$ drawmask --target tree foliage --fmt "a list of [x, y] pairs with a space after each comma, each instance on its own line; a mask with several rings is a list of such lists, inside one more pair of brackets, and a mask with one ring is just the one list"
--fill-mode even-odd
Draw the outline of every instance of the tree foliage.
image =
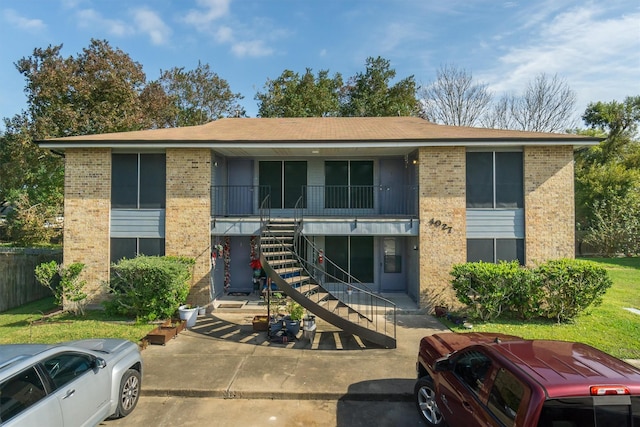
[[286, 70], [275, 80], [268, 79], [262, 92], [258, 92], [255, 98], [259, 103], [259, 116], [264, 117], [360, 116], [401, 116], [416, 115], [418, 111], [418, 103], [416, 99], [416, 86], [413, 76], [403, 79], [392, 85], [392, 81], [396, 75], [396, 71], [390, 67], [390, 63], [387, 59], [369, 57], [366, 62], [366, 70], [348, 79], [347, 84], [343, 83], [342, 77], [338, 72], [331, 78], [328, 70], [322, 70], [315, 76], [309, 67], [302, 76], [290, 70]]
[[584, 121], [590, 128], [586, 133], [601, 135], [605, 138], [598, 146], [588, 147], [577, 152], [575, 166], [576, 198], [576, 212], [579, 235], [600, 253], [608, 255], [621, 253], [628, 254], [640, 253], [638, 221], [640, 216], [640, 143], [637, 138], [637, 127], [640, 122], [640, 96], [626, 98], [622, 103], [614, 101], [607, 103], [599, 102], [589, 104], [583, 116]]
[[475, 126], [483, 116], [489, 107], [493, 96], [488, 92], [486, 84], [474, 83], [471, 73], [451, 65], [441, 67], [438, 71], [436, 79], [421, 90], [422, 117], [435, 123], [457, 126]]
[[[160, 107], [160, 111], [165, 113], [168, 120], [167, 126], [176, 127], [199, 125], [227, 116], [236, 117], [245, 116], [244, 110], [237, 101], [243, 98], [242, 94], [232, 92], [227, 81], [221, 78], [211, 70], [210, 65], [199, 62], [197, 68], [193, 70], [187, 70], [176, 67], [161, 73], [158, 83], [171, 102]], [[159, 88], [153, 87], [150, 92]]]
[[366, 61], [365, 71], [358, 73], [349, 80], [342, 90], [342, 103], [341, 114], [345, 116], [366, 117], [403, 116], [415, 115], [419, 110], [419, 105], [416, 96], [416, 84], [413, 76], [407, 77], [390, 86], [392, 80], [396, 75], [396, 71], [390, 67], [390, 61], [380, 57], [375, 58], [369, 57]]
[[314, 117], [335, 116], [339, 115], [340, 101], [340, 90], [343, 83], [341, 75], [337, 73], [331, 78], [328, 70], [320, 70], [315, 77], [311, 69], [307, 68], [305, 74], [301, 76], [290, 70], [286, 70], [275, 80], [268, 79], [264, 87], [264, 92], [258, 92], [255, 98], [259, 103], [258, 116], [263, 117]]

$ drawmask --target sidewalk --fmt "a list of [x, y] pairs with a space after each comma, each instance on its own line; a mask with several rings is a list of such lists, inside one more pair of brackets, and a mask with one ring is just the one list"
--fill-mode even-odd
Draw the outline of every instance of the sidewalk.
[[303, 338], [286, 344], [268, 342], [267, 332], [253, 332], [252, 317], [263, 312], [249, 310], [217, 311], [199, 317], [195, 327], [184, 331], [164, 346], [148, 346], [142, 353], [144, 365], [142, 396], [171, 396], [270, 399], [314, 399], [335, 400], [347, 397], [353, 400], [411, 400], [416, 377], [415, 366], [420, 337], [448, 330], [431, 316], [420, 314], [401, 314], [397, 316], [397, 349], [385, 349], [367, 345], [356, 337], [347, 334], [317, 318], [317, 329], [313, 342]]

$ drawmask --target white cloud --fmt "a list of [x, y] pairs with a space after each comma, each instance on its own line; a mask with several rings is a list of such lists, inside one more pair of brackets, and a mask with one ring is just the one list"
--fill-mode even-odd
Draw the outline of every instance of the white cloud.
[[135, 10], [134, 11], [134, 20], [137, 28], [143, 33], [148, 34], [153, 44], [158, 45], [166, 44], [171, 36], [172, 31], [155, 12], [147, 8], [140, 8]]
[[103, 29], [111, 35], [122, 37], [134, 33], [133, 28], [122, 21], [103, 18], [101, 14], [92, 9], [84, 9], [76, 13], [79, 28], [98, 28]]
[[212, 22], [228, 14], [229, 10], [229, 5], [231, 0], [197, 0], [196, 2], [202, 9], [191, 9], [184, 18], [184, 21], [189, 24], [194, 25], [197, 29], [202, 31], [207, 30]]
[[37, 32], [44, 30], [46, 26], [42, 20], [38, 19], [32, 19], [21, 16], [13, 9], [5, 9], [3, 13], [4, 19], [10, 25], [26, 31]]
[[263, 40], [251, 40], [253, 41], [234, 42], [231, 49], [234, 54], [239, 57], [256, 57], [269, 56], [274, 52], [271, 48], [265, 47]]
[[637, 94], [640, 83], [640, 41], [639, 37], [640, 19], [640, 11], [612, 17], [606, 15], [606, 9], [598, 5], [591, 5], [566, 10], [538, 26], [536, 33], [524, 44], [510, 48], [499, 59], [499, 67], [491, 71], [491, 90], [500, 93], [508, 90], [518, 92], [539, 73], [556, 74], [567, 81], [568, 85], [577, 93], [577, 108], [581, 109], [589, 102], [600, 101], [621, 100], [626, 96]]

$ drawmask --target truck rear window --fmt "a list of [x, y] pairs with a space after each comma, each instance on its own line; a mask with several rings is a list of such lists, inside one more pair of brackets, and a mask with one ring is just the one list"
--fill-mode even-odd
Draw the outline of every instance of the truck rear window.
[[574, 398], [556, 399], [545, 401], [537, 427], [635, 427], [640, 426], [640, 396], [626, 396], [603, 396]]

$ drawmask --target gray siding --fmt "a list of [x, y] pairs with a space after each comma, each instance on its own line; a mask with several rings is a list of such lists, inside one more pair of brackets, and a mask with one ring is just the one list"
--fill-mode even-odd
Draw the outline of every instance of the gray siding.
[[466, 218], [466, 230], [467, 238], [525, 238], [524, 209], [467, 209]]
[[111, 230], [110, 234], [112, 238], [126, 238], [130, 237], [153, 238], [165, 238], [165, 209], [111, 209]]

